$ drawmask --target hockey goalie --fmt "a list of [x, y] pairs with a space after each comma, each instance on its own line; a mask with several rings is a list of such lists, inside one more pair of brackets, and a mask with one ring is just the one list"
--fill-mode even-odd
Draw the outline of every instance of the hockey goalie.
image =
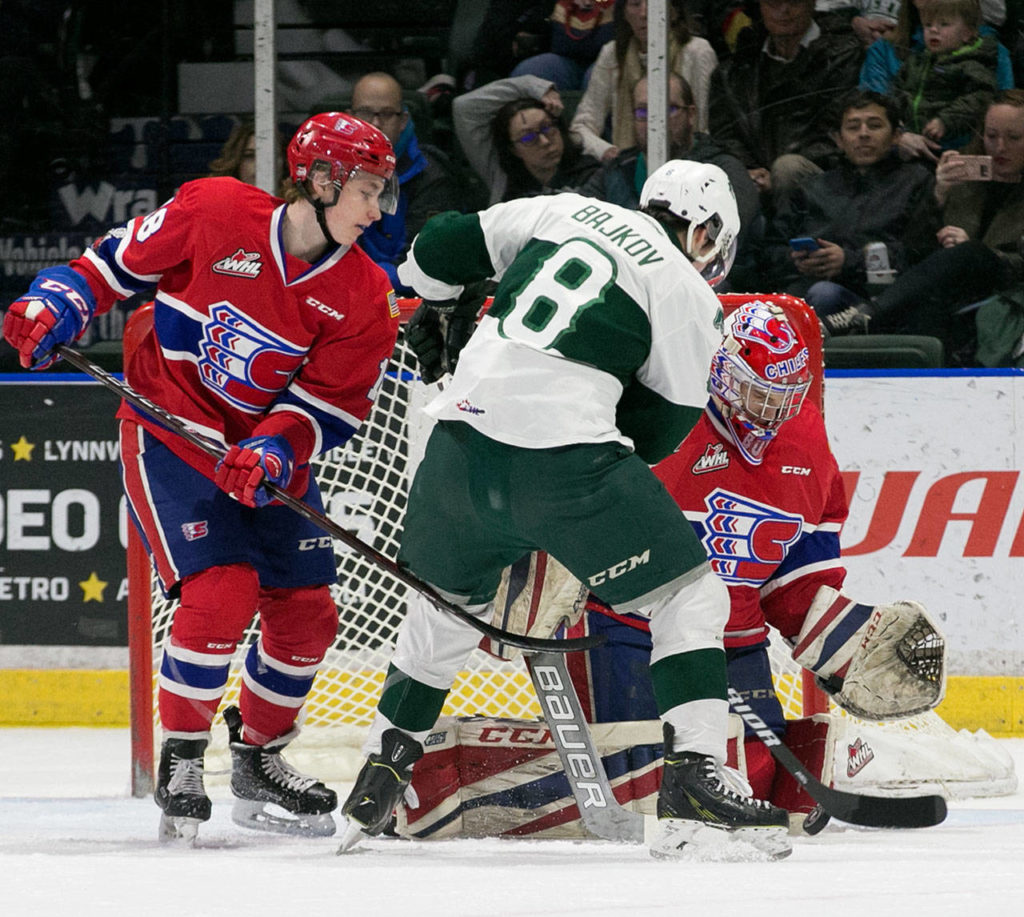
[[[838, 705], [863, 720], [894, 720], [935, 708], [945, 691], [944, 639], [923, 605], [911, 600], [872, 605], [847, 595], [838, 537], [849, 507], [818, 406], [804, 400], [811, 378], [805, 343], [779, 306], [756, 300], [734, 312], [711, 369], [709, 402], [700, 421], [678, 450], [654, 469], [701, 537], [713, 568], [730, 589], [731, 612], [725, 635], [729, 683], [814, 773], [821, 773], [831, 717], [822, 716], [787, 722], [773, 685], [768, 653], [768, 624], [782, 634], [797, 664], [812, 672]], [[551, 558], [536, 554], [510, 569], [496, 605], [496, 625], [547, 635], [564, 625], [569, 634], [604, 633], [609, 640], [600, 648], [568, 657], [572, 678], [619, 802], [643, 811], [656, 795], [661, 747], [656, 721], [657, 664], [652, 678], [649, 621], [640, 615], [619, 613], [596, 599]], [[425, 758], [415, 770], [410, 804], [399, 813], [398, 832], [419, 837], [494, 834], [586, 835], [579, 822], [543, 723], [481, 719], [451, 721], [427, 741]], [[747, 778], [755, 794], [798, 814], [812, 812], [813, 802], [754, 735], [741, 738], [738, 726], [728, 762]], [[483, 646], [503, 656], [503, 647]]]

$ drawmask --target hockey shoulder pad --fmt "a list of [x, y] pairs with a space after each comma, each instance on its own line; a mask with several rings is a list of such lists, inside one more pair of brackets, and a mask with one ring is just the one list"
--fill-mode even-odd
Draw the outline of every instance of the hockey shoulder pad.
[[843, 709], [863, 719], [880, 720], [907, 717], [933, 708], [941, 702], [945, 692], [945, 640], [925, 608], [916, 601], [899, 601], [888, 605], [870, 606], [860, 604], [830, 587], [822, 586], [815, 595], [793, 649], [794, 660], [817, 675], [819, 683]]
[[[492, 625], [517, 634], [550, 639], [562, 625], [570, 626], [579, 620], [584, 610], [589, 589], [554, 558], [544, 552], [534, 552], [504, 570], [494, 602]], [[485, 651], [500, 658], [509, 660], [518, 657], [521, 651], [486, 637], [479, 644]]]

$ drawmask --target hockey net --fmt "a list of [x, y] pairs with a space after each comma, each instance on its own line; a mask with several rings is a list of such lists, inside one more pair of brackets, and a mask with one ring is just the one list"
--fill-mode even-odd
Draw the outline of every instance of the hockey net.
[[[301, 716], [302, 732], [289, 748], [288, 757], [296, 766], [328, 782], [351, 782], [361, 761], [360, 746], [373, 714], [409, 594], [409, 588], [368, 559], [341, 544], [335, 544], [338, 578], [331, 590], [340, 615], [336, 641], [327, 654]], [[389, 558], [397, 556], [408, 485], [423, 452], [431, 423], [422, 410], [433, 390], [418, 379], [415, 359], [401, 335], [375, 407], [360, 433], [346, 447], [326, 453], [315, 465], [328, 517]], [[132, 786], [134, 795], [150, 794], [160, 737], [155, 688], [161, 650], [168, 636], [175, 604], [164, 600], [153, 578], [147, 557], [133, 528], [129, 526], [128, 566], [132, 725]], [[537, 719], [542, 714], [522, 660], [503, 662], [477, 649], [451, 691], [443, 714], [455, 716], [483, 715], [519, 719]], [[790, 658], [782, 640], [773, 641], [772, 660], [776, 684], [789, 718], [826, 712], [828, 703]], [[823, 359], [819, 324], [803, 301], [781, 295], [759, 296], [728, 294], [721, 298], [727, 312], [756, 297], [779, 303], [808, 340], [815, 380], [809, 396], [823, 407]], [[217, 717], [207, 758], [208, 775], [229, 769], [226, 728]], [[242, 659], [259, 632], [255, 619], [237, 649], [223, 705], [237, 703]], [[933, 714], [895, 727], [899, 731], [954, 732]], [[126, 359], [144, 326], [139, 323], [125, 334]], [[404, 319], [412, 314], [418, 300], [401, 301]]]

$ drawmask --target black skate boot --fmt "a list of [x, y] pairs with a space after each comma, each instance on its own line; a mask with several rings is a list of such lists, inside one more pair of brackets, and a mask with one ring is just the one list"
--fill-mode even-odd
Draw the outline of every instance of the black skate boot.
[[693, 752], [671, 752], [673, 728], [666, 723], [664, 729], [666, 749], [662, 781], [657, 804], [658, 837], [648, 839], [654, 856], [675, 857], [691, 854], [701, 858], [728, 860], [781, 859], [792, 851], [788, 835], [788, 812], [765, 801], [753, 798], [738, 773], [719, 767], [712, 757]]
[[362, 836], [376, 836], [383, 832], [391, 821], [394, 812], [411, 780], [413, 766], [424, 754], [421, 743], [394, 727], [383, 732], [381, 753], [368, 756], [342, 809], [349, 822], [338, 853], [343, 853], [355, 845]]
[[322, 783], [295, 770], [281, 757], [281, 751], [298, 732], [294, 730], [264, 746], [247, 745], [241, 739], [241, 715], [237, 707], [225, 708], [223, 716], [229, 730], [232, 767], [231, 790], [236, 798], [231, 819], [242, 827], [294, 835], [326, 837], [335, 834], [336, 824], [330, 813], [337, 807], [337, 794]]
[[211, 815], [211, 801], [206, 794], [203, 781], [205, 751], [209, 741], [205, 739], [167, 738], [162, 745], [154, 799], [163, 812], [159, 832], [161, 842], [181, 842], [189, 846], [194, 845], [200, 823], [209, 820]]

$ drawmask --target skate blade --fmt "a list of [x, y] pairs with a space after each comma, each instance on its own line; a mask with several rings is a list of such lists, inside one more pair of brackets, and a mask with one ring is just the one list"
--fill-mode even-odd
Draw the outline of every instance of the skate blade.
[[313, 814], [296, 814], [269, 803], [237, 799], [232, 810], [232, 821], [237, 825], [250, 829], [294, 836], [313, 837], [329, 837], [335, 835], [337, 827], [331, 813]]
[[363, 829], [363, 826], [356, 822], [346, 818], [345, 821], [345, 828], [337, 854], [341, 855], [347, 852], [357, 845], [360, 841], [367, 837]]
[[672, 859], [705, 862], [767, 862], [781, 859], [791, 855], [792, 847], [786, 826], [729, 829], [683, 819], [645, 819], [645, 842], [652, 857], [660, 859]]
[[159, 841], [164, 844], [171, 844], [190, 848], [195, 845], [201, 820], [197, 818], [191, 818], [179, 816], [169, 816], [163, 813], [160, 823], [158, 837]]

